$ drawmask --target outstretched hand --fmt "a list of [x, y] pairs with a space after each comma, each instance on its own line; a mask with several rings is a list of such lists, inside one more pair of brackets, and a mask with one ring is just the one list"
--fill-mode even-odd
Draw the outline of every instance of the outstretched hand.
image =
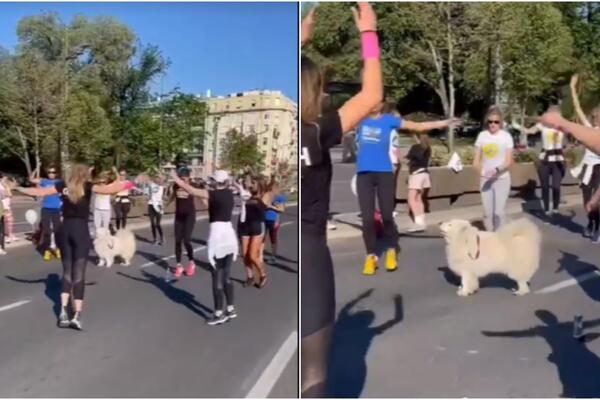
[[306, 16], [301, 23], [301, 42], [304, 46], [310, 39], [312, 34], [312, 30], [314, 25], [315, 19], [316, 8], [312, 8]]
[[358, 10], [354, 7], [352, 7], [352, 11], [357, 29], [361, 32], [372, 31], [377, 31], [376, 22], [377, 22], [376, 15], [373, 10], [371, 6], [368, 2], [358, 2]]
[[554, 128], [560, 128], [560, 127], [564, 121], [564, 119], [560, 113], [560, 109], [556, 106], [551, 106], [542, 116], [537, 119], [542, 124]]

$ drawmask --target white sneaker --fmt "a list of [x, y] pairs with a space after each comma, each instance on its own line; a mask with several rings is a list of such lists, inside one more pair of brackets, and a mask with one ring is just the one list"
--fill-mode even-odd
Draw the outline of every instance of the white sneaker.
[[397, 218], [398, 214], [399, 216], [398, 212], [394, 211], [393, 214], [393, 218]]
[[327, 229], [330, 230], [336, 230], [337, 228], [337, 227], [334, 223], [330, 222], [328, 222], [327, 225]]
[[414, 224], [407, 228], [407, 232], [411, 233], [422, 232], [426, 230], [426, 226], [421, 224]]
[[600, 244], [600, 231], [596, 231], [592, 236], [592, 242], [596, 244]]
[[0, 255], [6, 255], [7, 254], [5, 250], [1, 249], [0, 250]]

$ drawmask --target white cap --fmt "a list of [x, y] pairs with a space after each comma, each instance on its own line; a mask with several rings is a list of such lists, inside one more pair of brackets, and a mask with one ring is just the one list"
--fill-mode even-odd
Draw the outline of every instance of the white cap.
[[224, 170], [219, 170], [215, 171], [211, 178], [218, 183], [223, 183], [229, 180], [229, 174]]

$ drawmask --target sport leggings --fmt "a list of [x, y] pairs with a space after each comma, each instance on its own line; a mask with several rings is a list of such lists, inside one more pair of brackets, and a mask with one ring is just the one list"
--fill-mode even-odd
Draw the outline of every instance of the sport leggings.
[[[553, 162], [541, 161], [538, 170], [540, 178], [543, 202], [545, 211], [550, 211], [550, 186], [552, 187], [552, 191], [553, 209], [558, 209], [560, 203], [561, 183], [565, 173], [564, 163], [560, 162]], [[552, 180], [551, 185], [550, 184], [550, 180]]]
[[486, 230], [491, 232], [495, 231], [505, 223], [505, 207], [510, 193], [511, 185], [511, 180], [509, 176], [505, 178], [491, 179], [481, 179], [481, 194], [484, 211], [484, 223]]
[[184, 245], [186, 249], [188, 260], [193, 261], [193, 250], [191, 242], [191, 236], [194, 229], [195, 221], [195, 213], [184, 215], [176, 215], [174, 224], [175, 236], [175, 248], [176, 262], [181, 264], [182, 249], [182, 245]]
[[215, 268], [212, 272], [212, 281], [215, 310], [223, 310], [223, 298], [225, 298], [227, 306], [233, 305], [233, 284], [230, 278], [230, 271], [233, 259], [233, 255], [230, 254], [223, 258], [217, 259]]
[[395, 184], [393, 172], [364, 172], [357, 175], [357, 192], [363, 227], [363, 238], [366, 248], [368, 254], [375, 254], [377, 241], [375, 227], [374, 215], [376, 197], [381, 214], [384, 227], [384, 243], [386, 248], [397, 248], [398, 234], [393, 216], [395, 204]]
[[5, 237], [4, 228], [5, 220], [3, 215], [0, 215], [0, 249], [4, 250], [5, 248]]
[[302, 385], [301, 389], [302, 397], [326, 397], [325, 388], [327, 378], [328, 360], [332, 330], [335, 318], [335, 284], [332, 258], [328, 247], [325, 232], [321, 235], [314, 235], [301, 232], [301, 292], [301, 333]]
[[[593, 166], [593, 171], [588, 184], [583, 184], [581, 186], [584, 204], [584, 206], [590, 201], [593, 195], [598, 188], [600, 183], [600, 165]], [[589, 230], [593, 232], [597, 232], [600, 228], [600, 210], [596, 208], [587, 214], [588, 218], [588, 226]], [[586, 168], [590, 168], [590, 166], [586, 166]]]
[[42, 240], [40, 246], [40, 250], [43, 252], [49, 249], [51, 245], [51, 236], [53, 232], [56, 239], [56, 233], [60, 230], [61, 222], [60, 209], [51, 209], [43, 208], [41, 212]]
[[153, 240], [156, 241], [157, 235], [157, 231], [162, 242], [163, 239], [163, 233], [161, 225], [161, 221], [162, 215], [155, 210], [154, 206], [148, 204], [148, 213], [151, 225]]
[[131, 207], [131, 203], [127, 203], [117, 202], [114, 207], [115, 209], [116, 220], [116, 224], [117, 230], [121, 229], [121, 228], [125, 229], [127, 222], [127, 217]]
[[82, 218], [65, 218], [58, 239], [58, 245], [61, 250], [63, 269], [63, 274], [62, 293], [67, 293], [71, 294], [75, 300], [83, 300], [85, 284], [85, 273], [91, 242], [87, 220]]

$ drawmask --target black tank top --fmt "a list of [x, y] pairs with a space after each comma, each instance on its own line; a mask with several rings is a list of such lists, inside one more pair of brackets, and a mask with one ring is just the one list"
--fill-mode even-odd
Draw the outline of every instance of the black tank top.
[[249, 224], [256, 223], [262, 223], [265, 218], [265, 212], [267, 208], [261, 200], [253, 197], [246, 202], [246, 218], [245, 223]]
[[87, 219], [90, 213], [90, 202], [92, 194], [92, 183], [88, 182], [84, 183], [84, 195], [77, 203], [73, 203], [68, 196], [68, 189], [64, 181], [60, 180], [55, 184], [55, 188], [61, 197], [62, 203], [62, 214], [64, 218], [75, 218], [88, 220]]
[[176, 201], [176, 214], [181, 216], [185, 215], [194, 214], [195, 210], [194, 197], [186, 191], [175, 184], [174, 189]]
[[233, 192], [229, 189], [221, 189], [217, 190], [209, 191], [209, 201], [208, 205], [209, 221], [210, 223], [215, 222], [230, 222], [232, 218], [232, 214], [234, 206], [234, 199]]

